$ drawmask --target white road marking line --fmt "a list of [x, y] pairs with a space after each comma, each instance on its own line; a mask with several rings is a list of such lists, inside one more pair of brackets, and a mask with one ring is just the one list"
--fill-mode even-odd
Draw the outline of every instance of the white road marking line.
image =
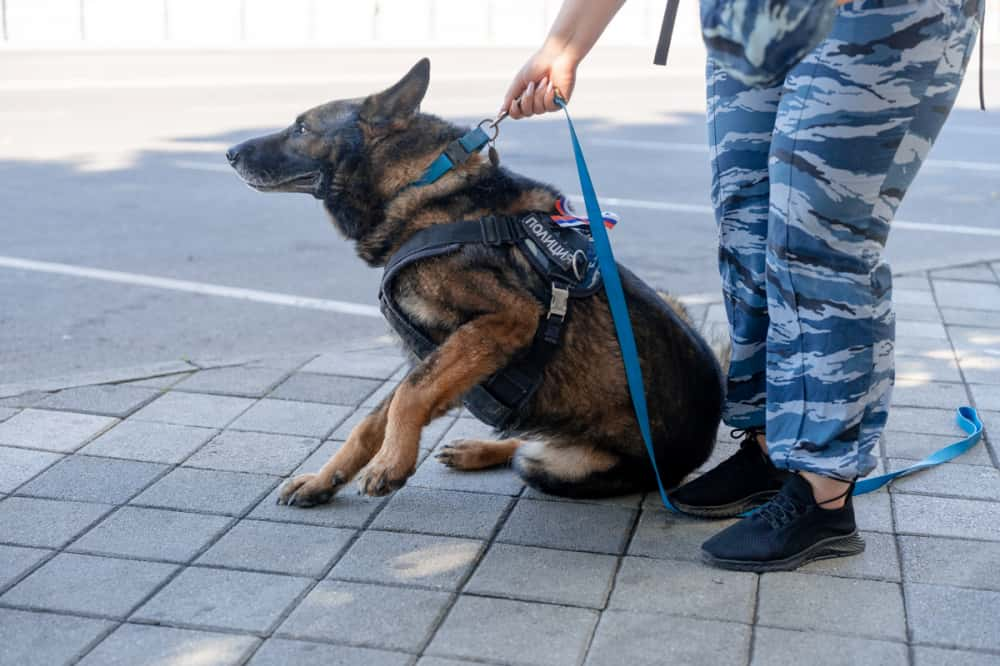
[[110, 282], [249, 301], [377, 318], [383, 317], [378, 307], [341, 301], [298, 296], [287, 294], [240, 288], [132, 273], [100, 269], [62, 263], [46, 262], [6, 256], [0, 256], [0, 267], [94, 279]]
[[[585, 142], [598, 146], [625, 148], [639, 150], [696, 153], [709, 154], [709, 149], [707, 145], [696, 143], [664, 142], [614, 139], [601, 139], [597, 138]], [[924, 161], [924, 166], [935, 168], [942, 168], [973, 171], [1000, 172], [1000, 163], [975, 161], [929, 159]]]
[[[633, 208], [714, 215], [713, 209], [707, 205], [701, 205], [605, 197], [600, 197], [601, 203], [611, 207], [618, 206], [626, 208]], [[891, 230], [901, 229], [916, 231], [951, 233], [981, 236], [1000, 237], [1000, 229], [963, 225], [951, 225], [894, 220], [891, 224]], [[582, 197], [578, 195], [570, 195], [575, 203], [582, 202]]]
[[[610, 197], [600, 197], [602, 204], [612, 207], [616, 206], [630, 208], [699, 214], [714, 215], [714, 211], [711, 206], [695, 204]], [[951, 225], [894, 220], [891, 229], [897, 229], [928, 232], [952, 233], [977, 236], [1000, 237], [1000, 229], [965, 225]], [[210, 171], [230, 172], [233, 170], [224, 164], [184, 161], [175, 161], [171, 164], [180, 168]], [[578, 206], [582, 206], [582, 198], [579, 194], [568, 195]]]

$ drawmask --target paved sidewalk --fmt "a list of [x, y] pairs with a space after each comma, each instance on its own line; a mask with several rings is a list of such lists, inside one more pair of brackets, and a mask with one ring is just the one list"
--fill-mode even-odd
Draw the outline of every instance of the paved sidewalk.
[[[684, 521], [662, 511], [655, 495], [589, 503], [563, 501], [526, 489], [509, 470], [462, 474], [443, 468], [428, 454], [443, 441], [488, 434], [478, 422], [454, 413], [426, 430], [421, 465], [406, 487], [388, 499], [367, 499], [346, 491], [329, 506], [304, 510], [275, 505], [276, 488], [288, 475], [317, 469], [345, 438], [351, 427], [403, 375], [401, 356], [385, 344], [366, 349], [232, 362], [168, 364], [137, 370], [21, 386], [0, 386], [0, 663], [5, 664], [323, 664], [450, 666], [463, 663], [563, 665], [660, 664], [1000, 664], [1000, 475], [996, 445], [986, 441], [958, 461], [856, 500], [868, 548], [861, 557], [811, 564], [799, 572], [761, 575], [711, 570], [698, 561], [699, 543], [726, 523]], [[897, 277], [895, 292], [898, 309], [897, 387], [879, 471], [904, 465], [959, 437], [953, 408], [972, 401], [988, 426], [1000, 419], [1000, 262]], [[694, 308], [706, 328], [723, 320], [720, 305]], [[711, 466], [736, 446], [723, 433]]]

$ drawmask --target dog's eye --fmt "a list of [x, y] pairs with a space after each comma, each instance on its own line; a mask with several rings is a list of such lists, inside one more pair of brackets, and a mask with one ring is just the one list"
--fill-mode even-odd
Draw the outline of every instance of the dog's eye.
[[308, 128], [302, 123], [298, 123], [295, 129], [295, 133], [301, 135], [308, 133]]

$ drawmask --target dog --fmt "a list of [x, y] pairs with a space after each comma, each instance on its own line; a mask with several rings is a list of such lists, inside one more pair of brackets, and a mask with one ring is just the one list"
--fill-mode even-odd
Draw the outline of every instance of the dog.
[[[430, 163], [467, 130], [419, 109], [430, 82], [430, 62], [423, 58], [394, 86], [368, 97], [335, 101], [307, 110], [283, 131], [243, 142], [227, 151], [227, 159], [246, 184], [259, 191], [306, 193], [320, 199], [334, 225], [368, 266], [381, 267], [418, 231], [449, 222], [538, 211], [553, 213], [561, 194], [552, 187], [515, 174], [476, 153], [432, 184], [414, 186]], [[416, 469], [422, 428], [458, 405], [465, 394], [510, 363], [532, 343], [546, 308], [530, 287], [538, 279], [517, 248], [463, 245], [459, 250], [410, 265], [393, 281], [394, 298], [406, 315], [427, 331], [437, 348], [416, 362], [399, 386], [353, 429], [344, 444], [319, 472], [289, 479], [280, 492], [279, 503], [303, 507], [327, 503], [354, 477], [364, 495], [383, 496], [403, 486]], [[475, 470], [511, 464], [526, 484], [544, 493], [577, 498], [622, 495], [654, 489], [657, 483], [636, 421], [612, 318], [603, 291], [575, 301], [557, 349], [544, 366], [541, 384], [520, 415], [516, 429], [500, 441], [458, 440], [440, 448], [437, 459], [456, 470]], [[620, 268], [644, 378], [653, 442], [663, 484], [671, 488], [710, 457], [721, 416], [724, 382], [716, 355], [694, 330], [682, 305], [659, 295], [624, 267]]]

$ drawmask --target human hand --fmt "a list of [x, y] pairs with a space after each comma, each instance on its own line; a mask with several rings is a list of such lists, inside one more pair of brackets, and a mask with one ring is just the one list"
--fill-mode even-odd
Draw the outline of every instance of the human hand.
[[573, 91], [579, 59], [573, 57], [564, 50], [543, 45], [543, 48], [533, 55], [518, 72], [504, 97], [499, 113], [508, 112], [511, 118], [517, 119], [559, 110], [554, 100], [557, 89], [564, 101], [569, 101]]

